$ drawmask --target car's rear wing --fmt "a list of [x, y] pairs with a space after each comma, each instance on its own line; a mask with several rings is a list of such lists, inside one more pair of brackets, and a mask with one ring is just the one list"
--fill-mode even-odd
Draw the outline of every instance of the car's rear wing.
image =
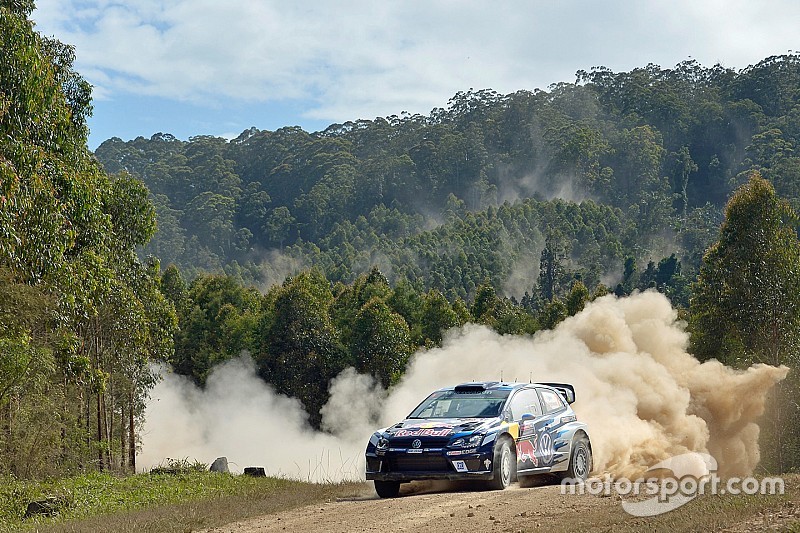
[[540, 383], [542, 384], [556, 389], [567, 402], [569, 404], [574, 403], [575, 399], [575, 391], [573, 386], [569, 384], [559, 383]]

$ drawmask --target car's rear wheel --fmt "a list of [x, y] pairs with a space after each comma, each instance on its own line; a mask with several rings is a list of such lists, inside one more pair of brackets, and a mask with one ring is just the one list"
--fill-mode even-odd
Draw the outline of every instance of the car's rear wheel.
[[561, 474], [562, 479], [569, 478], [576, 481], [585, 481], [588, 477], [593, 467], [591, 449], [589, 445], [589, 440], [585, 437], [581, 437], [574, 443], [570, 459], [569, 465], [566, 471]]
[[511, 483], [516, 474], [516, 457], [511, 448], [511, 443], [509, 438], [503, 438], [495, 445], [493, 457], [493, 478], [489, 481], [488, 485], [491, 490], [502, 490], [508, 487]]
[[394, 498], [398, 496], [400, 486], [400, 482], [394, 481], [387, 481], [375, 480], [374, 482], [375, 490], [379, 497], [384, 498]]

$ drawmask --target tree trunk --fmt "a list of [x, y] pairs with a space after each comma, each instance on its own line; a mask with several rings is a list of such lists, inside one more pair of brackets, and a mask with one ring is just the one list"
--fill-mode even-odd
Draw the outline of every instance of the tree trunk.
[[81, 454], [81, 471], [85, 472], [87, 466], [85, 462], [89, 456], [89, 452], [91, 448], [90, 407], [90, 396], [85, 394], [86, 392], [85, 387], [81, 387], [80, 392], [80, 404], [79, 409], [84, 412], [78, 417], [82, 420], [79, 421], [83, 423], [84, 431], [84, 440], [85, 448]]
[[776, 453], [775, 460], [777, 469], [777, 473], [785, 473], [785, 468], [783, 453], [784, 441], [783, 436], [785, 429], [783, 422], [783, 410], [785, 405], [790, 405], [783, 393], [784, 389], [783, 382], [778, 382], [775, 386], [775, 400], [773, 421], [774, 427], [774, 437], [775, 441], [772, 447], [774, 448]]
[[70, 422], [69, 418], [69, 407], [67, 398], [68, 396], [68, 381], [66, 376], [63, 381], [62, 415], [60, 432], [61, 446], [61, 458], [62, 466], [68, 462], [68, 448], [66, 428]]
[[119, 468], [122, 473], [126, 473], [127, 468], [126, 439], [125, 416], [125, 403], [124, 401], [120, 403], [120, 427], [119, 431], [120, 437], [119, 462]]
[[128, 411], [129, 421], [128, 435], [129, 441], [129, 460], [128, 464], [131, 472], [136, 473], [136, 440], [135, 429], [134, 406], [134, 394], [131, 390], [129, 397], [129, 407]]
[[104, 456], [102, 443], [103, 443], [103, 423], [102, 408], [102, 393], [98, 391], [96, 403], [97, 425], [97, 435], [98, 457], [98, 468], [101, 472], [105, 470], [104, 466]]
[[[113, 379], [111, 379], [109, 387], [109, 395], [104, 397], [104, 412], [106, 431], [105, 437], [108, 444], [107, 455], [107, 463], [109, 468], [113, 468], [115, 464], [112, 442], [113, 442], [114, 412], [114, 398]], [[111, 407], [109, 410], [106, 401], [106, 397], [110, 397], [110, 403]]]

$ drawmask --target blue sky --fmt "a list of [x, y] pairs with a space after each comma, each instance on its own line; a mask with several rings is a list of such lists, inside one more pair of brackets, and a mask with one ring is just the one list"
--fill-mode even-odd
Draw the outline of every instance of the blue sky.
[[546, 87], [560, 81], [573, 82], [575, 71], [601, 65], [619, 71], [655, 63], [668, 68], [690, 57], [708, 66], [718, 63], [738, 70], [767, 57], [800, 48], [796, 24], [800, 17], [800, 1], [685, 0], [657, 1], [494, 0], [482, 2], [471, 0], [139, 0], [124, 2], [109, 0], [39, 0], [32, 16], [40, 32], [76, 46], [76, 68], [94, 87], [94, 114], [90, 121], [90, 149], [113, 136], [127, 140], [164, 131], [183, 139], [202, 134], [234, 137], [251, 126], [271, 130], [295, 124], [314, 132], [332, 123], [408, 112], [425, 114], [445, 104], [459, 90], [491, 88], [503, 93]]

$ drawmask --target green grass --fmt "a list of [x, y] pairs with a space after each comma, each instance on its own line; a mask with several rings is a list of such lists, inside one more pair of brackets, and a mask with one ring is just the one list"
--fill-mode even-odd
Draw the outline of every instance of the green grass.
[[[0, 532], [33, 531], [186, 531], [223, 524], [235, 520], [322, 501], [339, 496], [355, 494], [362, 490], [363, 484], [312, 484], [280, 478], [260, 478], [194, 471], [184, 471], [176, 474], [140, 474], [123, 477], [97, 473], [71, 478], [35, 482], [0, 477]], [[39, 516], [25, 519], [24, 515], [28, 502], [54, 496], [59, 501], [60, 509], [54, 517]]]

